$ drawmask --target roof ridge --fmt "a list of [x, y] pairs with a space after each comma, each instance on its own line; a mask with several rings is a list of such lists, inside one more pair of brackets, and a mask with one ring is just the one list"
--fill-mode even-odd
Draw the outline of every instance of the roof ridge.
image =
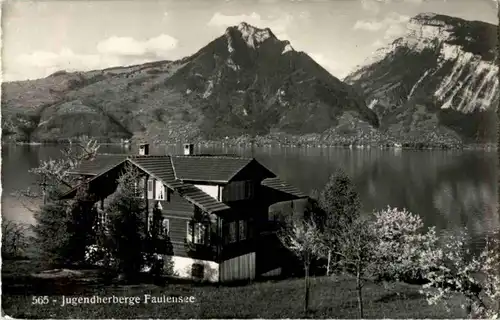
[[255, 158], [251, 157], [246, 157], [235, 155], [212, 155], [204, 154], [202, 155], [173, 155], [170, 157], [185, 158], [218, 158], [233, 159], [237, 159], [252, 160]]
[[174, 179], [179, 180], [177, 177], [177, 175], [176, 170], [174, 164], [172, 160], [172, 156], [169, 156], [169, 161], [172, 168], [173, 173], [174, 175]]
[[170, 155], [129, 155], [129, 157], [134, 158], [159, 158], [170, 157]]

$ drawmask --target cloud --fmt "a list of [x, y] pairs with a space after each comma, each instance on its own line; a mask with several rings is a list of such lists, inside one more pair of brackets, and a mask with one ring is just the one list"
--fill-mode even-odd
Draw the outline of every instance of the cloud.
[[405, 34], [406, 30], [407, 30], [405, 26], [400, 24], [393, 24], [395, 25], [390, 25], [386, 30], [384, 34], [384, 39], [387, 40], [393, 39], [401, 36]]
[[24, 79], [28, 76], [30, 78], [39, 78], [47, 76], [59, 70], [74, 71], [82, 71], [105, 68], [113, 66], [131, 65], [164, 59], [171, 59], [171, 51], [176, 48], [178, 43], [177, 39], [165, 34], [142, 41], [137, 40], [130, 37], [118, 37], [114, 36], [103, 40], [98, 43], [96, 47], [96, 53], [85, 54], [75, 52], [69, 48], [62, 48], [59, 52], [37, 51], [26, 54], [21, 54], [13, 64], [5, 65], [5, 69], [4, 79], [8, 81]]
[[384, 45], [384, 41], [383, 43], [380, 39], [377, 40], [372, 43], [372, 46], [378, 48], [383, 46]]
[[114, 36], [102, 41], [97, 44], [97, 51], [102, 54], [106, 55], [125, 56], [156, 56], [160, 57], [165, 55], [169, 51], [176, 48], [178, 43], [178, 40], [166, 34], [162, 34], [158, 36], [144, 41], [139, 41], [129, 37], [118, 37]]
[[[416, 5], [419, 5], [425, 1], [426, 0], [361, 0], [361, 4], [363, 9], [366, 11], [370, 12], [373, 14], [378, 14], [381, 10], [381, 6], [387, 4], [389, 4], [395, 2], [404, 3], [408, 3]], [[492, 0], [495, 1], [497, 0]]]
[[373, 32], [384, 31], [384, 39], [389, 39], [398, 36], [402, 35], [406, 30], [406, 23], [410, 20], [410, 16], [403, 15], [393, 12], [389, 14], [383, 19], [381, 20], [370, 19], [372, 20], [357, 20], [352, 29], [357, 30], [363, 30]]
[[378, 14], [380, 11], [380, 2], [375, 0], [361, 0], [361, 4], [363, 9], [374, 14]]
[[212, 17], [208, 23], [208, 26], [212, 26], [225, 27], [237, 25], [241, 22], [244, 21], [251, 24], [262, 21], [260, 16], [257, 12], [253, 12], [249, 15], [244, 14], [238, 15], [225, 15], [217, 11]]
[[299, 18], [302, 19], [306, 20], [310, 18], [311, 16], [310, 12], [306, 11], [304, 11], [299, 14]]
[[263, 28], [269, 27], [275, 35], [281, 40], [288, 40], [290, 39], [287, 33], [287, 29], [293, 23], [293, 16], [285, 13], [279, 16], [265, 19], [261, 17], [258, 13], [254, 12], [248, 15], [247, 14], [235, 15], [225, 15], [217, 11], [206, 25], [213, 27], [222, 27], [226, 28], [232, 26], [236, 26], [242, 22], [246, 22], [256, 27]]
[[6, 72], [4, 79], [8, 81], [17, 80], [21, 80], [27, 77], [32, 79], [44, 77], [60, 70], [74, 71], [81, 70], [89, 70], [103, 68], [112, 65], [118, 65], [119, 61], [117, 59], [113, 61], [111, 57], [103, 57], [98, 54], [79, 54], [74, 52], [69, 48], [63, 48], [58, 52], [35, 51], [28, 54], [22, 54], [16, 59], [16, 63], [5, 65]]
[[362, 30], [373, 31], [377, 31], [383, 28], [384, 27], [384, 23], [381, 21], [371, 21], [357, 20], [353, 28], [355, 30]]
[[310, 53], [309, 56], [320, 65], [333, 75], [339, 78], [342, 78], [346, 76], [348, 72], [342, 68], [342, 66], [338, 64], [335, 60], [328, 58], [324, 55], [320, 53]]

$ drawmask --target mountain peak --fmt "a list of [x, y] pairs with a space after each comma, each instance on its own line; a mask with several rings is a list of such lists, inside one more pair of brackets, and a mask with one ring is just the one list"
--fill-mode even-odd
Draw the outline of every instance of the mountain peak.
[[253, 26], [245, 22], [241, 22], [237, 27], [231, 27], [236, 29], [240, 32], [242, 39], [246, 42], [249, 47], [255, 48], [265, 41], [271, 38], [276, 38], [272, 31], [268, 28], [261, 29]]
[[411, 19], [416, 20], [421, 20], [419, 21], [427, 20], [431, 20], [436, 18], [437, 16], [437, 14], [432, 12], [425, 12], [418, 14]]

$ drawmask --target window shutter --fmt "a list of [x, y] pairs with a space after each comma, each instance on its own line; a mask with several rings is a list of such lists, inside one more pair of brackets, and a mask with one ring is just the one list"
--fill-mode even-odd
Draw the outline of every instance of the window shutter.
[[193, 225], [191, 221], [188, 221], [187, 224], [187, 229], [186, 238], [188, 242], [193, 242]]
[[241, 240], [245, 240], [247, 237], [247, 230], [246, 226], [247, 222], [246, 220], [239, 220], [239, 239]]
[[237, 222], [233, 221], [229, 223], [229, 241], [230, 243], [238, 241], [236, 240], [237, 236], [236, 231], [237, 233], [236, 226], [237, 228], [236, 223]]
[[153, 199], [154, 197], [153, 188], [154, 184], [154, 180], [150, 179], [149, 181], [148, 179], [148, 185], [147, 189], [148, 199]]
[[144, 176], [139, 179], [139, 183], [138, 192], [140, 193], [139, 196], [140, 198], [144, 199], [144, 191], [145, 179], [146, 179]]
[[228, 223], [224, 221], [222, 225], [222, 232], [223, 242], [224, 244], [228, 244], [229, 242], [229, 225]]

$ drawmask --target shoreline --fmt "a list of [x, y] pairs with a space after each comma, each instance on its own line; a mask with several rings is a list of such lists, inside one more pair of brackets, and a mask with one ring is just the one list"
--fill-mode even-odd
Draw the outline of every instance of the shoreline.
[[[497, 151], [499, 146], [492, 144], [465, 144], [461, 146], [451, 146], [444, 144], [440, 146], [431, 145], [415, 146], [399, 146], [379, 144], [357, 144], [353, 145], [333, 144], [301, 143], [267, 143], [263, 144], [259, 143], [234, 143], [222, 141], [202, 141], [192, 143], [197, 146], [215, 146], [234, 147], [247, 148], [256, 147], [261, 148], [272, 147], [288, 147], [305, 149], [306, 148], [338, 148], [356, 150], [370, 149], [387, 150], [424, 150], [428, 151], [443, 150], [485, 151]], [[43, 146], [68, 145], [68, 142], [2, 142], [2, 145], [36, 146]], [[108, 142], [106, 143], [99, 143], [100, 145], [107, 146], [122, 146], [131, 148], [134, 144], [124, 144], [117, 142]], [[156, 142], [152, 145], [167, 145], [174, 146], [183, 144], [183, 142]]]
[[[239, 137], [228, 137], [216, 140], [190, 139], [183, 141], [154, 140], [150, 142], [152, 145], [179, 146], [185, 142], [189, 142], [199, 146], [218, 146], [247, 148], [256, 147], [260, 148], [279, 147], [306, 148], [330, 148], [357, 149], [361, 150], [366, 149], [378, 149], [383, 150], [387, 149], [398, 150], [461, 150], [484, 151], [497, 151], [499, 146], [495, 143], [490, 143], [432, 142], [426, 142], [384, 141], [372, 141], [362, 142], [350, 139], [340, 139], [336, 141], [305, 141], [300, 137], [257, 137], [253, 140], [247, 136], [241, 136]], [[24, 145], [33, 146], [66, 145], [70, 144], [68, 140], [62, 141], [33, 141], [29, 142], [17, 141], [2, 141], [2, 145]], [[116, 141], [99, 142], [100, 145], [107, 146], [121, 146], [131, 148], [139, 142], [148, 139], [132, 139], [128, 142]]]

